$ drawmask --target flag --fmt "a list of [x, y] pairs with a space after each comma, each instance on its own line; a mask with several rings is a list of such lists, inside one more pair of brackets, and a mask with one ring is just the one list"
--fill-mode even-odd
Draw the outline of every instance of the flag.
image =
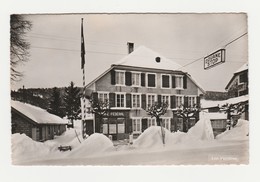
[[83, 69], [85, 64], [85, 46], [84, 43], [85, 45], [84, 41], [83, 26], [83, 19], [82, 17], [81, 30], [81, 69]]

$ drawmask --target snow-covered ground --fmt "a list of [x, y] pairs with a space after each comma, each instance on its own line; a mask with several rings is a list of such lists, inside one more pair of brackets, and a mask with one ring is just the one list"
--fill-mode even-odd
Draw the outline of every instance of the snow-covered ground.
[[[20, 165], [154, 165], [187, 164], [248, 164], [248, 121], [244, 120], [239, 120], [237, 126], [231, 130], [225, 132], [214, 139], [210, 122], [208, 118], [203, 118], [187, 133], [178, 132], [172, 133], [165, 129], [165, 145], [162, 145], [161, 128], [157, 126], [150, 127], [146, 130], [134, 141], [133, 145], [122, 145], [114, 146], [112, 142], [105, 135], [96, 133], [83, 140], [81, 137], [80, 129], [81, 121], [75, 122], [75, 129], [69, 129], [61, 136], [57, 137], [53, 140], [47, 141], [43, 143], [36, 142], [24, 135], [16, 134], [12, 135], [12, 150], [13, 164]], [[72, 151], [60, 152], [57, 147], [61, 145], [72, 145]], [[75, 130], [80, 137], [78, 141]]]

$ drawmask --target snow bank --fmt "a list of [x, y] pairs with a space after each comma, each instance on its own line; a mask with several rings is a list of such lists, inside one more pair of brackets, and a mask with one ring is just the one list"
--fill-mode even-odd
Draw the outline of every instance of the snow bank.
[[84, 157], [94, 155], [107, 151], [109, 151], [113, 149], [113, 144], [109, 138], [102, 134], [96, 133], [95, 133], [91, 135], [79, 145], [78, 146], [77, 148], [73, 149], [71, 153], [69, 153], [69, 156], [74, 157]]
[[49, 146], [43, 143], [39, 142], [37, 142], [33, 140], [24, 134], [19, 134], [17, 133], [12, 135], [12, 156], [13, 162], [18, 161], [22, 161], [30, 159], [36, 159], [43, 156], [47, 156], [50, 152], [50, 150]]
[[[161, 127], [159, 126], [152, 126], [148, 128], [134, 141], [134, 146], [138, 148], [155, 148], [162, 147], [163, 145], [162, 140]], [[168, 143], [168, 139], [171, 138], [171, 134], [169, 130], [164, 129], [165, 133], [165, 143]]]
[[[186, 133], [180, 132], [180, 131], [173, 133], [172, 133], [168, 130], [164, 129], [165, 133], [165, 146], [168, 147], [172, 147], [180, 144], [187, 145], [196, 145], [204, 141], [214, 140], [214, 136], [211, 124], [210, 119], [204, 116]], [[159, 148], [163, 146], [162, 142], [161, 127], [159, 126], [151, 126], [142, 133], [134, 142], [134, 147], [139, 148]]]
[[237, 125], [233, 128], [231, 130], [227, 130], [224, 132], [216, 136], [216, 139], [219, 140], [246, 140], [248, 139], [249, 129], [249, 122], [247, 120], [239, 119]]
[[214, 140], [214, 136], [212, 127], [210, 119], [205, 116], [201, 115], [201, 119], [191, 128], [189, 130], [187, 133], [185, 140]]

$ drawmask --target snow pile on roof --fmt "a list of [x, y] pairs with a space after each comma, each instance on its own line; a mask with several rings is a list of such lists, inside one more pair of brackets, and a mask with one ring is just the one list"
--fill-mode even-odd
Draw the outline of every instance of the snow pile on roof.
[[49, 154], [50, 153], [50, 149], [49, 146], [44, 143], [34, 141], [29, 137], [24, 134], [20, 134], [16, 133], [17, 134], [13, 134], [11, 138], [12, 142], [12, 159], [14, 163], [17, 161], [22, 161], [30, 159], [36, 159], [39, 157], [45, 156]]
[[243, 65], [235, 72], [233, 73], [238, 73], [244, 71], [244, 70], [248, 70], [248, 62]]
[[249, 129], [249, 124], [248, 120], [239, 119], [237, 125], [233, 128], [231, 130], [227, 130], [224, 132], [216, 136], [216, 139], [219, 140], [246, 140], [248, 139]]
[[201, 99], [201, 107], [204, 108], [208, 108], [212, 107], [221, 106], [228, 103], [229, 104], [235, 104], [240, 102], [244, 102], [249, 100], [249, 96], [247, 95], [243, 95], [243, 96], [231, 98], [226, 100], [216, 101]]
[[17, 101], [11, 101], [11, 107], [12, 107], [23, 114], [31, 119], [36, 122], [40, 124], [67, 124], [67, 122], [61, 118], [53, 114], [48, 113], [47, 111], [38, 107], [28, 104]]
[[[115, 65], [121, 65], [138, 67], [151, 68], [159, 69], [174, 70], [178, 70], [181, 66], [181, 65], [162, 56], [158, 53], [144, 46], [141, 46], [139, 47], [131, 53], [122, 59], [118, 62], [115, 63]], [[155, 58], [157, 57], [160, 57], [160, 62], [156, 62]]]
[[83, 157], [95, 155], [103, 152], [112, 150], [113, 148], [113, 144], [111, 140], [109, 138], [102, 134], [98, 133], [95, 133], [91, 135], [78, 146], [77, 148], [73, 149], [69, 156], [76, 157]]

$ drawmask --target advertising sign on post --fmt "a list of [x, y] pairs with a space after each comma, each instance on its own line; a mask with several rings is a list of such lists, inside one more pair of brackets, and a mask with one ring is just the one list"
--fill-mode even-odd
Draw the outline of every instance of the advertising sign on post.
[[204, 68], [205, 70], [213, 67], [217, 65], [225, 62], [225, 49], [221, 49], [217, 51], [204, 58]]

